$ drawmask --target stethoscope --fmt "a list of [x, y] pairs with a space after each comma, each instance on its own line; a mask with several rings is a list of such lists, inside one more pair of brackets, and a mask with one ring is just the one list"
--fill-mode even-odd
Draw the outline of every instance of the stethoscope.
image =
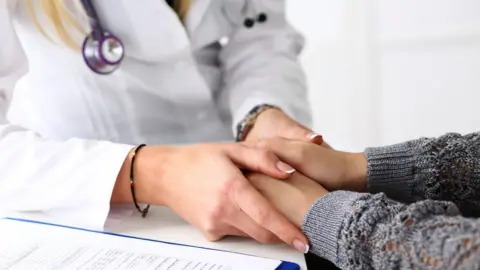
[[[87, 15], [90, 19], [90, 24], [92, 31], [85, 39], [82, 46], [82, 51], [83, 57], [88, 67], [94, 72], [103, 75], [111, 74], [120, 66], [125, 54], [124, 46], [119, 38], [107, 31], [103, 27], [93, 4], [91, 0], [80, 0]], [[268, 19], [267, 13], [262, 12], [258, 12], [253, 4], [253, 0], [246, 0], [246, 4], [243, 11], [243, 14], [252, 13], [253, 16], [246, 16], [243, 22], [244, 27], [249, 28], [254, 27], [256, 23], [265, 23]]]

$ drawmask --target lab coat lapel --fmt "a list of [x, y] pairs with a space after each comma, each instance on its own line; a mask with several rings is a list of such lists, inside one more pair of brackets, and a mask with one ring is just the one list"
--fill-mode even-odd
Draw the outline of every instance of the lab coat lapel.
[[[192, 5], [185, 21], [186, 27], [189, 31], [191, 33], [195, 32], [196, 28], [200, 25], [201, 21], [205, 14], [212, 0], [192, 0]], [[222, 1], [220, 0], [214, 0], [217, 1]]]

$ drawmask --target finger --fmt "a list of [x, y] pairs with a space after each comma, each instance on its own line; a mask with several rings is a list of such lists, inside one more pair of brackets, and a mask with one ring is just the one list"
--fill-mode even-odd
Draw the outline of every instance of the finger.
[[205, 238], [209, 241], [214, 242], [218, 241], [228, 236], [233, 236], [248, 237], [250, 236], [246, 233], [235, 227], [228, 224], [223, 224], [221, 228], [222, 229], [216, 229], [214, 233], [213, 232], [203, 231], [202, 233]]
[[239, 231], [245, 235], [245, 234], [252, 238], [261, 243], [271, 243], [280, 241], [273, 233], [255, 223], [251, 218], [239, 209], [231, 218], [231, 226], [237, 227], [234, 229]]
[[220, 235], [205, 233], [206, 232], [202, 233], [204, 237], [207, 241], [214, 242], [218, 241], [224, 238], [227, 235]]
[[225, 234], [226, 235], [230, 236], [234, 236], [250, 238], [250, 236], [246, 233], [239, 229], [234, 227], [235, 226], [230, 225]]
[[306, 141], [314, 143], [320, 145], [323, 143], [323, 137], [319, 134], [314, 132], [310, 129], [303, 125], [299, 123], [295, 122], [295, 124], [291, 125], [286, 132], [283, 133], [281, 137], [288, 138], [288, 139]]
[[326, 142], [325, 141], [322, 135], [315, 133], [311, 133], [313, 134], [310, 134], [307, 141], [308, 141], [326, 148], [329, 149], [334, 149]]
[[325, 153], [329, 150], [314, 144], [282, 138], [274, 138], [276, 139], [265, 140], [257, 142], [257, 146], [268, 150], [272, 152], [281, 160], [289, 164], [308, 177], [313, 178], [316, 176], [317, 172], [321, 170], [321, 167], [325, 167], [325, 164], [329, 164], [332, 162], [327, 162], [324, 160], [330, 156]]
[[285, 132], [282, 132], [281, 136], [288, 139], [306, 141], [311, 141], [320, 135], [313, 132], [308, 128], [300, 124], [295, 122], [294, 124], [289, 125], [287, 129], [285, 129]]
[[328, 149], [333, 149], [329, 144], [325, 142], [323, 136], [319, 134], [312, 131], [311, 131], [307, 133], [303, 139], [305, 141], [307, 141], [324, 147]]
[[331, 150], [333, 150], [333, 147], [332, 147], [327, 143], [324, 141], [323, 142], [321, 145], [321, 146]]
[[289, 139], [306, 141], [319, 145], [323, 146], [327, 148], [332, 149], [324, 140], [322, 135], [312, 131], [312, 130], [302, 125], [297, 123], [296, 127], [291, 128], [289, 132], [284, 137]]
[[318, 145], [322, 145], [324, 143], [323, 136], [319, 134], [311, 132], [312, 133], [307, 134], [306, 136], [306, 140], [310, 142], [314, 143]]
[[234, 163], [242, 169], [245, 169], [256, 172], [260, 172], [270, 176], [274, 178], [283, 179], [287, 178], [290, 175], [296, 171], [293, 167], [282, 161], [271, 151], [263, 148], [249, 147], [245, 145], [241, 144], [234, 144], [229, 149], [226, 154]]
[[241, 210], [256, 222], [260, 226], [270, 231], [283, 241], [298, 250], [304, 253], [308, 252], [309, 247], [306, 237], [301, 233], [300, 229], [290, 222], [273, 207], [249, 182], [245, 182], [236, 188], [235, 198], [237, 203]]

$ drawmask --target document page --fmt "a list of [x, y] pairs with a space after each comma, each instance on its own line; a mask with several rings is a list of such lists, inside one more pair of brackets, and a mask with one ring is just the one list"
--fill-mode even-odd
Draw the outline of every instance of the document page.
[[164, 270], [242, 270], [247, 269], [274, 270], [282, 263], [277, 260], [273, 260], [238, 254], [158, 242], [65, 228], [61, 227], [6, 219], [0, 219], [0, 269], [18, 270], [23, 269], [49, 269], [61, 270], [65, 269], [96, 270], [116, 269], [143, 270], [153, 269]]

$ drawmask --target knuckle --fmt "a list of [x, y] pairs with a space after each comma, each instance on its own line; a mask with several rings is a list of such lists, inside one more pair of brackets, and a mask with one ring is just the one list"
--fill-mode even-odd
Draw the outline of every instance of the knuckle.
[[263, 163], [268, 162], [273, 159], [274, 159], [275, 156], [269, 151], [265, 149], [259, 149], [257, 152], [259, 160], [259, 161]]
[[212, 207], [211, 207], [207, 214], [208, 226], [206, 226], [210, 228], [215, 227], [216, 222], [223, 219], [225, 213], [224, 208], [222, 203], [217, 203]]
[[221, 229], [219, 223], [213, 220], [208, 220], [203, 227], [202, 231], [205, 237], [210, 241], [215, 241], [221, 238]]
[[233, 177], [233, 176], [225, 179], [220, 185], [220, 191], [222, 195], [227, 195], [231, 193], [235, 186], [235, 185], [238, 181], [237, 177]]
[[245, 195], [249, 195], [250, 191], [250, 189], [252, 186], [250, 182], [249, 181], [245, 181], [241, 183], [236, 187], [236, 189], [234, 193], [236, 197], [241, 199], [241, 196]]
[[206, 231], [204, 232], [203, 233], [203, 234], [206, 240], [211, 242], [215, 242], [223, 238], [221, 237], [223, 236], [221, 236], [214, 231]]

